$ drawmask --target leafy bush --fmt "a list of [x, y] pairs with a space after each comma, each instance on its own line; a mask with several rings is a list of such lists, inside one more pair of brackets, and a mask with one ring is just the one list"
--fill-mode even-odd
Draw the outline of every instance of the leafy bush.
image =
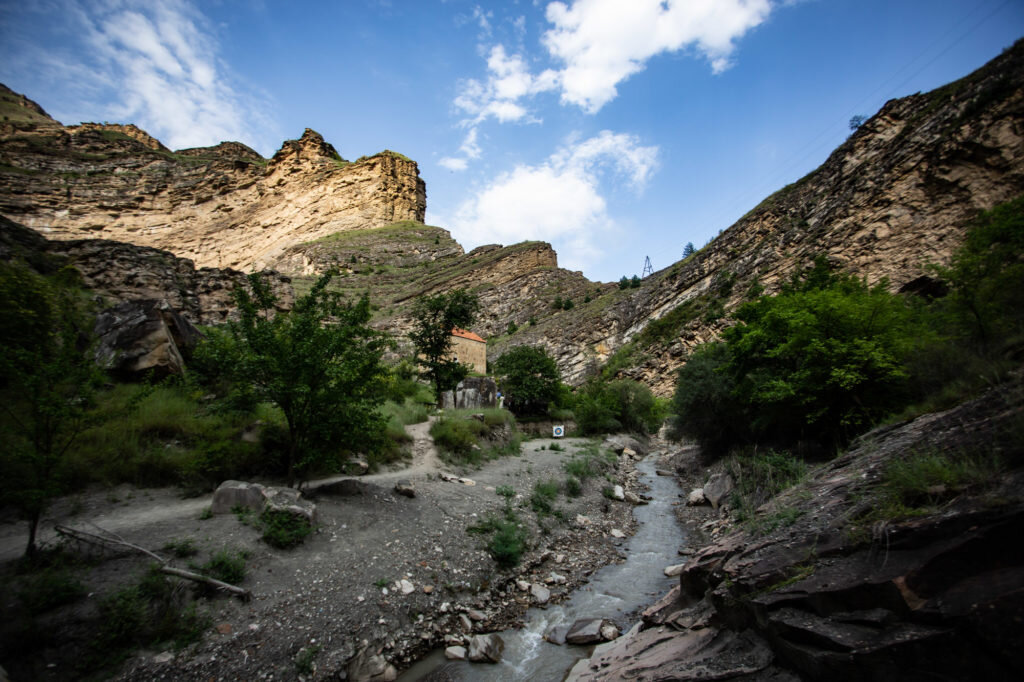
[[565, 480], [564, 485], [567, 495], [571, 497], [579, 497], [582, 493], [582, 485], [579, 479], [574, 476], [568, 476]]
[[506, 405], [515, 413], [536, 415], [545, 413], [552, 402], [556, 401], [559, 395], [560, 376], [556, 363], [543, 348], [523, 345], [510, 349], [496, 360], [493, 367], [495, 376], [505, 398]]
[[508, 519], [499, 522], [493, 536], [488, 544], [488, 550], [494, 560], [502, 567], [509, 568], [516, 566], [527, 548], [528, 537], [526, 531], [514, 521]]
[[470, 459], [475, 449], [479, 449], [479, 438], [488, 432], [486, 424], [480, 421], [472, 419], [454, 418], [444, 416], [431, 425], [430, 434], [436, 445], [440, 448], [441, 452], [457, 460], [466, 460]]
[[303, 542], [312, 532], [313, 528], [304, 518], [286, 511], [265, 510], [260, 516], [260, 522], [262, 529], [261, 539], [268, 544], [274, 547], [284, 549], [295, 547]]
[[242, 582], [246, 575], [246, 556], [241, 552], [224, 549], [213, 554], [210, 559], [198, 568], [201, 572], [213, 578], [227, 583], [236, 585]]
[[584, 385], [577, 397], [574, 410], [579, 430], [584, 434], [595, 434], [625, 431], [643, 434], [656, 432], [664, 420], [667, 409], [653, 395], [648, 387], [635, 381], [623, 379], [607, 382], [594, 379]]
[[80, 581], [67, 568], [57, 566], [35, 571], [25, 578], [18, 592], [18, 597], [31, 614], [39, 614], [78, 600], [85, 595], [87, 591]]

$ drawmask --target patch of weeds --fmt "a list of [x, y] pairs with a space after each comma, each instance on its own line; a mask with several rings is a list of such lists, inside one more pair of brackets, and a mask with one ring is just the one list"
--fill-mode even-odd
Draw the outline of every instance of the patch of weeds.
[[213, 554], [207, 562], [197, 567], [200, 572], [222, 582], [237, 585], [245, 579], [246, 573], [246, 553], [224, 549]]
[[510, 568], [518, 564], [528, 545], [528, 534], [517, 515], [508, 507], [502, 516], [494, 515], [489, 515], [477, 524], [467, 527], [467, 532], [474, 534], [491, 535], [486, 546], [488, 552], [495, 561], [503, 568]]
[[232, 507], [231, 512], [236, 516], [240, 523], [250, 526], [254, 525], [255, 519], [255, 511], [251, 508], [240, 505], [236, 505]]
[[615, 495], [614, 486], [604, 486], [601, 491], [603, 496], [608, 499], [612, 500], [616, 499]]
[[740, 522], [753, 522], [755, 518], [755, 510], [768, 501], [782, 492], [803, 480], [807, 472], [807, 466], [802, 460], [784, 451], [769, 450], [768, 452], [735, 455], [726, 462], [726, 469], [735, 482], [736, 487], [730, 498], [731, 505], [735, 512], [735, 519]]
[[560, 452], [564, 451], [564, 447], [558, 443], [551, 443], [548, 448], [549, 450], [554, 451]]
[[212, 510], [212, 507], [205, 507], [199, 516], [199, 520], [208, 520], [214, 517]]
[[560, 487], [557, 481], [551, 480], [543, 482], [537, 482], [530, 497], [530, 505], [534, 512], [541, 516], [551, 515], [553, 512], [553, 502], [557, 499]]
[[194, 539], [190, 538], [185, 538], [181, 539], [175, 539], [168, 542], [162, 547], [163, 551], [169, 552], [178, 558], [185, 558], [193, 556], [197, 554], [199, 550], [195, 543]]
[[749, 527], [752, 533], [759, 535], [769, 533], [777, 529], [791, 526], [803, 515], [804, 511], [793, 507], [787, 507], [762, 517], [758, 517], [752, 520]]
[[579, 479], [573, 476], [568, 476], [564, 482], [564, 486], [566, 493], [569, 497], [579, 497], [582, 493], [582, 485]]
[[380, 578], [373, 583], [377, 588], [382, 589], [386, 587], [389, 583], [388, 579]]
[[316, 656], [321, 649], [321, 645], [309, 645], [300, 649], [293, 659], [298, 673], [302, 675], [310, 675], [314, 673], [315, 669], [314, 661]]
[[260, 515], [260, 521], [262, 528], [262, 540], [275, 548], [286, 549], [294, 547], [302, 543], [308, 535], [312, 533], [313, 528], [305, 518], [280, 510], [275, 511], [267, 510]]

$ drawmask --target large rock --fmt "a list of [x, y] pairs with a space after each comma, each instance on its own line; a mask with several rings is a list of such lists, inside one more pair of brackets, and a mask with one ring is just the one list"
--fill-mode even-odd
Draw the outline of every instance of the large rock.
[[537, 604], [544, 605], [550, 600], [550, 590], [544, 586], [538, 583], [533, 583], [530, 587], [531, 596], [533, 597]]
[[493, 634], [488, 634], [484, 635], [476, 635], [470, 638], [468, 656], [469, 660], [473, 662], [498, 663], [501, 659], [504, 648], [504, 643], [500, 636]]
[[467, 377], [457, 384], [456, 391], [445, 391], [442, 396], [442, 407], [446, 409], [471, 409], [492, 408], [497, 405], [497, 385], [491, 377]]
[[179, 375], [185, 372], [185, 358], [202, 337], [197, 328], [172, 308], [166, 301], [149, 299], [124, 302], [101, 312], [96, 318], [95, 331], [98, 340], [95, 352], [97, 363], [104, 369], [122, 379], [159, 378], [174, 374]]
[[229, 513], [238, 508], [249, 509], [258, 513], [262, 511], [265, 505], [264, 486], [258, 484], [232, 480], [228, 480], [221, 483], [214, 493], [211, 508], [212, 514], [220, 514]]
[[637, 439], [627, 434], [616, 434], [607, 437], [601, 446], [608, 449], [620, 455], [627, 449], [631, 450], [634, 456], [646, 454], [647, 448]]
[[317, 519], [316, 505], [311, 501], [303, 498], [300, 491], [290, 488], [267, 487], [259, 484], [230, 480], [224, 482], [215, 490], [210, 511], [215, 514], [229, 513], [238, 508], [250, 509], [258, 514], [268, 512], [286, 513], [300, 518], [313, 526]]
[[605, 641], [600, 631], [607, 621], [598, 618], [596, 619], [579, 619], [574, 622], [566, 635], [565, 640], [568, 644], [585, 645]]
[[735, 485], [731, 476], [726, 473], [714, 473], [703, 487], [703, 495], [711, 504], [713, 508], [717, 509], [725, 497], [735, 489]]

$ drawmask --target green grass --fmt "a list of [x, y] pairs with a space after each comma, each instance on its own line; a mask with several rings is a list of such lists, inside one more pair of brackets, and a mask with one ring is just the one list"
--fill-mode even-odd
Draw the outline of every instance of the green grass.
[[265, 510], [259, 518], [262, 529], [261, 539], [268, 544], [274, 547], [282, 549], [292, 548], [301, 544], [313, 532], [313, 527], [303, 518], [285, 511], [277, 511]]
[[726, 463], [726, 470], [732, 477], [736, 487], [731, 496], [730, 501], [736, 520], [742, 523], [746, 522], [753, 532], [767, 532], [781, 525], [790, 525], [797, 517], [791, 512], [780, 512], [781, 516], [770, 520], [758, 519], [755, 511], [763, 504], [803, 480], [807, 472], [807, 466], [802, 460], [786, 452], [770, 450], [766, 452], [734, 455]]
[[591, 478], [602, 476], [617, 460], [616, 454], [608, 450], [602, 450], [597, 444], [590, 444], [580, 450], [568, 460], [563, 463], [563, 468], [568, 475], [582, 483]]
[[162, 550], [168, 552], [178, 558], [185, 558], [196, 555], [199, 551], [193, 538], [182, 538], [169, 541], [163, 545]]
[[502, 568], [511, 568], [517, 566], [528, 547], [529, 536], [516, 514], [510, 509], [506, 509], [502, 516], [490, 514], [477, 524], [467, 527], [467, 532], [474, 534], [490, 535], [486, 545], [489, 554]]
[[557, 499], [560, 489], [560, 485], [555, 479], [542, 482], [538, 481], [534, 486], [532, 493], [529, 499], [531, 508], [541, 517], [545, 516], [552, 515], [554, 511], [554, 503]]
[[224, 549], [213, 554], [207, 562], [198, 567], [201, 572], [217, 580], [238, 586], [245, 578], [246, 574], [246, 556], [243, 552]]

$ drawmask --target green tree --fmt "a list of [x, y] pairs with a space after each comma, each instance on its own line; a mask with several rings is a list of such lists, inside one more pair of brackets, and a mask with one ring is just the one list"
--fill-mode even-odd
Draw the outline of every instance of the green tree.
[[596, 379], [588, 382], [581, 388], [577, 397], [574, 410], [578, 427], [584, 434], [594, 434], [618, 431], [627, 431], [640, 434], [653, 433], [659, 428], [666, 415], [665, 407], [655, 398], [648, 387], [635, 381], [624, 379], [609, 381]]
[[321, 276], [307, 295], [299, 298], [289, 312], [274, 311], [278, 299], [260, 274], [249, 275], [249, 288], [237, 287], [233, 293], [241, 318], [221, 330], [214, 330], [198, 350], [205, 365], [215, 365], [234, 382], [255, 391], [257, 398], [277, 405], [283, 413], [288, 427], [287, 459], [287, 479], [293, 487], [300, 473], [331, 463], [349, 444], [360, 444], [369, 449], [382, 443], [386, 421], [379, 412], [386, 372], [380, 360], [389, 343], [387, 336], [366, 326], [371, 316], [369, 299], [365, 295], [355, 303], [344, 302], [339, 293], [326, 290], [334, 272]]
[[778, 294], [743, 304], [736, 314], [739, 323], [723, 332], [724, 345], [699, 350], [681, 371], [673, 404], [677, 426], [700, 441], [714, 455], [745, 442], [791, 446], [803, 442], [833, 450], [911, 399], [907, 359], [932, 337], [917, 310], [904, 299], [887, 291], [884, 282], [872, 287], [852, 276], [831, 274], [822, 260]]
[[454, 390], [457, 385], [468, 373], [469, 368], [450, 357], [453, 329], [470, 327], [479, 309], [479, 302], [476, 296], [463, 289], [456, 289], [451, 292], [419, 297], [414, 304], [412, 314], [414, 327], [410, 337], [418, 354], [418, 361], [425, 369], [424, 374], [434, 386], [437, 403], [441, 404], [442, 395], [447, 390]]
[[67, 453], [87, 424], [87, 412], [101, 376], [90, 354], [89, 331], [93, 320], [82, 305], [74, 271], [67, 268], [50, 277], [44, 277], [20, 263], [1, 263], [0, 268], [0, 470], [3, 498], [14, 504], [30, 523], [26, 557], [35, 555], [38, 523], [52, 499], [64, 491], [61, 476]]
[[1002, 340], [1020, 336], [1024, 331], [1024, 196], [981, 214], [969, 230], [962, 246], [954, 255], [949, 266], [937, 269], [941, 277], [950, 284], [950, 293], [945, 303], [965, 329], [968, 341], [983, 353], [1000, 352]]
[[696, 250], [692, 242], [687, 242], [684, 247], [682, 256], [684, 260], [695, 253]]
[[550, 404], [558, 399], [560, 376], [556, 363], [543, 348], [523, 345], [512, 348], [497, 359], [494, 364], [494, 372], [505, 398], [506, 405], [517, 415], [525, 414], [538, 415], [546, 412]]

